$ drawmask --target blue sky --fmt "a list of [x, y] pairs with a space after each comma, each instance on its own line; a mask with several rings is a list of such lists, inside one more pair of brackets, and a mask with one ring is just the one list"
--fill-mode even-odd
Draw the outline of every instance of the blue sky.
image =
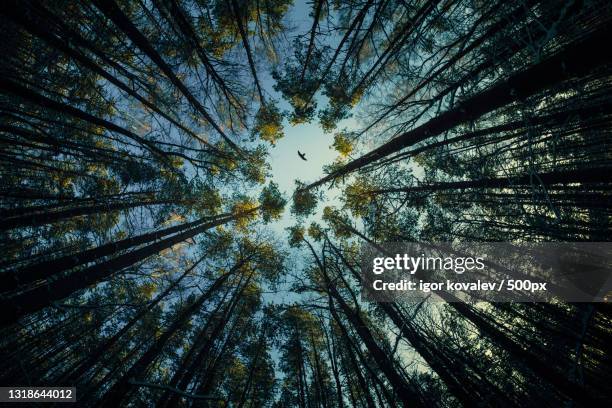
[[[323, 176], [323, 167], [330, 164], [337, 158], [338, 154], [331, 146], [333, 142], [333, 133], [324, 133], [316, 118], [311, 123], [292, 126], [288, 121], [284, 122], [284, 137], [276, 142], [276, 146], [269, 148], [269, 157], [268, 161], [271, 166], [271, 180], [278, 184], [289, 201], [295, 188], [296, 179], [306, 182], [312, 182]], [[289, 11], [286, 22], [294, 29], [289, 39], [291, 42], [295, 36], [307, 34], [312, 27], [312, 17], [308, 16], [312, 9], [312, 3], [301, 0], [297, 0]], [[283, 110], [290, 111], [291, 107], [273, 88], [274, 82], [270, 76], [270, 72], [265, 72], [262, 81], [266, 92], [279, 102], [279, 107]], [[285, 236], [285, 228], [295, 224], [295, 220], [290, 211], [290, 200], [281, 220], [269, 225], [273, 230]], [[322, 208], [327, 205], [338, 205], [336, 190], [326, 191], [326, 201], [320, 203], [317, 213], [306, 221], [319, 220]], [[348, 118], [339, 124], [338, 129], [355, 127], [354, 120]], [[324, 106], [326, 98], [319, 96], [315, 97], [319, 106]], [[300, 160], [297, 153], [298, 150], [306, 155], [307, 161]]]
[[[311, 123], [294, 126], [286, 125], [285, 130], [285, 137], [278, 141], [277, 145], [270, 149], [269, 162], [271, 166], [271, 179], [279, 185], [280, 190], [284, 192], [289, 200], [295, 188], [295, 179], [307, 182], [315, 181], [324, 175], [323, 167], [333, 162], [337, 156], [337, 152], [330, 147], [333, 141], [333, 135], [324, 133], [318, 123]], [[294, 220], [289, 211], [290, 202], [281, 220], [271, 227], [277, 231], [293, 224]], [[328, 200], [324, 200], [329, 204], [336, 203], [334, 190], [326, 193]], [[300, 160], [297, 153], [298, 150], [306, 155], [307, 161]], [[321, 203], [319, 210], [323, 207], [323, 203]]]
[[[288, 201], [281, 219], [268, 224], [265, 228], [275, 232], [277, 240], [284, 243], [284, 247], [292, 252], [286, 260], [287, 274], [287, 284], [280, 284], [278, 293], [264, 293], [264, 301], [280, 304], [290, 304], [300, 299], [300, 295], [289, 291], [292, 281], [291, 275], [300, 275], [307, 255], [306, 249], [289, 249], [286, 228], [302, 221], [305, 228], [314, 221], [324, 225], [321, 219], [324, 206], [339, 206], [339, 190], [335, 188], [328, 190], [328, 186], [324, 186], [319, 189], [325, 193], [325, 200], [320, 200], [315, 214], [304, 220], [299, 220], [290, 213], [292, 195], [295, 190], [295, 179], [305, 182], [312, 182], [324, 176], [323, 168], [336, 160], [338, 154], [332, 147], [334, 132], [325, 134], [316, 117], [310, 124], [291, 125], [286, 119], [284, 123], [284, 137], [278, 140], [275, 146], [268, 146], [268, 162], [271, 166], [269, 180], [276, 182]], [[311, 28], [312, 20], [309, 16], [312, 4], [297, 0], [289, 12], [287, 20], [294, 29], [291, 36], [307, 34]], [[264, 70], [264, 64], [260, 65], [262, 84], [266, 93], [278, 102], [279, 108], [284, 111], [291, 111], [291, 106], [273, 89], [274, 81], [270, 75], [270, 69]], [[337, 129], [356, 129], [358, 125], [353, 117], [339, 122]], [[319, 107], [325, 107], [326, 97], [318, 95], [315, 98]], [[307, 161], [303, 161], [298, 155], [298, 150], [306, 155]], [[294, 39], [290, 37], [290, 42]]]

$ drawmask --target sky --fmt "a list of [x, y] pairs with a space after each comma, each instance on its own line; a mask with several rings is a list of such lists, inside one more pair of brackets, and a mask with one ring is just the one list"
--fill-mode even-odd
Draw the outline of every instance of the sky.
[[[270, 225], [271, 230], [286, 236], [285, 228], [296, 224], [295, 218], [290, 214], [291, 196], [295, 189], [295, 180], [299, 179], [304, 182], [312, 182], [324, 176], [323, 167], [330, 164], [338, 157], [338, 153], [332, 148], [334, 133], [324, 133], [316, 118], [310, 123], [292, 126], [286, 119], [284, 123], [284, 137], [276, 142], [276, 146], [269, 148], [269, 155], [268, 162], [271, 166], [270, 179], [279, 185], [279, 189], [285, 193], [285, 197], [289, 200], [282, 219]], [[295, 36], [307, 34], [311, 28], [312, 19], [309, 15], [312, 9], [312, 4], [303, 0], [295, 0], [286, 18], [286, 22], [293, 28], [289, 41], [291, 42]], [[291, 107], [273, 88], [274, 82], [270, 76], [270, 72], [266, 72], [262, 82], [266, 92], [279, 102], [279, 106], [282, 110], [291, 111]], [[337, 194], [335, 190], [326, 191], [327, 199], [319, 204], [316, 214], [305, 221], [319, 221], [322, 209], [327, 205], [338, 205]], [[354, 120], [348, 119], [339, 123], [338, 130], [346, 127], [350, 129], [355, 126]], [[315, 99], [321, 108], [325, 103], [324, 98], [317, 95]], [[307, 161], [303, 161], [298, 155], [298, 150], [306, 155]]]
[[[318, 123], [285, 126], [285, 137], [278, 141], [275, 147], [270, 149], [269, 162], [271, 166], [271, 180], [279, 185], [279, 189], [285, 193], [289, 200], [295, 188], [295, 180], [298, 179], [305, 182], [315, 181], [324, 175], [323, 167], [333, 162], [338, 155], [336, 151], [330, 147], [333, 142], [333, 135], [324, 133]], [[289, 202], [282, 219], [271, 227], [278, 231], [294, 224], [294, 219], [289, 210], [290, 204]], [[307, 161], [303, 161], [298, 155], [297, 150], [305, 154]], [[332, 199], [335, 195], [332, 190], [328, 198]]]
[[[340, 206], [340, 191], [336, 188], [329, 189], [328, 185], [320, 188], [324, 193], [324, 199], [320, 200], [314, 214], [304, 219], [297, 219], [290, 211], [296, 180], [308, 183], [313, 182], [325, 175], [323, 168], [335, 161], [339, 154], [332, 147], [335, 132], [325, 133], [316, 116], [311, 123], [292, 125], [285, 119], [283, 124], [284, 137], [278, 140], [274, 146], [268, 146], [268, 162], [271, 167], [268, 180], [276, 183], [287, 200], [287, 204], [281, 218], [267, 225], [266, 229], [275, 233], [276, 237], [290, 253], [285, 264], [287, 271], [287, 282], [278, 286], [279, 291], [264, 294], [264, 301], [280, 304], [290, 304], [297, 300], [300, 296], [290, 291], [291, 281], [291, 274], [300, 275], [307, 257], [305, 248], [297, 249], [289, 248], [287, 228], [299, 224], [306, 228], [313, 222], [326, 225], [321, 219], [324, 206]], [[294, 36], [307, 34], [311, 28], [312, 18], [308, 16], [313, 5], [303, 0], [297, 0], [288, 13], [287, 22], [293, 29], [289, 42], [293, 40]], [[271, 77], [269, 70], [261, 72], [262, 85], [266, 93], [276, 100], [280, 109], [289, 112], [293, 109], [273, 88], [275, 82]], [[349, 118], [339, 122], [336, 130], [346, 129], [351, 130], [359, 127], [355, 119]], [[319, 94], [314, 97], [319, 107], [324, 107], [327, 99]], [[306, 155], [307, 161], [303, 161], [298, 155], [298, 150]]]

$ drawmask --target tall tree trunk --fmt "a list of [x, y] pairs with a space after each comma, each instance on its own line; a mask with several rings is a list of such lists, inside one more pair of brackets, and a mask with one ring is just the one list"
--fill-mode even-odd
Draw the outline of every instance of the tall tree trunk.
[[108, 18], [142, 51], [159, 67], [164, 74], [171, 82], [185, 97], [189, 102], [219, 134], [232, 149], [242, 156], [243, 154], [240, 148], [229, 138], [203, 106], [185, 85], [176, 75], [149, 41], [128, 18], [114, 0], [94, 0], [92, 4]]
[[[534, 127], [543, 126], [542, 130], [551, 130], [543, 127], [564, 126], [568, 125], [575, 120], [593, 120], [595, 117], [597, 123], [607, 124], [611, 121], [607, 116], [612, 108], [612, 102], [603, 102], [589, 106], [555, 112], [547, 115], [530, 118], [527, 122], [523, 119], [502, 124], [469, 132], [437, 142], [430, 143], [379, 161], [373, 164], [371, 168], [379, 168], [412, 157], [429, 150], [485, 136], [496, 134], [502, 134], [494, 137], [493, 141], [497, 142], [521, 137], [521, 135], [527, 133], [527, 126]], [[488, 143], [492, 140], [488, 139], [484, 143]], [[503, 132], [514, 132], [505, 134]]]
[[206, 258], [202, 257], [190, 267], [185, 270], [178, 278], [163, 291], [159, 294], [145, 307], [136, 313], [121, 329], [108, 339], [101, 342], [85, 359], [74, 364], [66, 370], [64, 375], [56, 383], [72, 383], [89, 370], [100, 358], [108, 353], [122, 337], [134, 327], [143, 318], [177, 287], [181, 281]]
[[[226, 327], [227, 322], [233, 315], [235, 309], [241, 299], [242, 295], [252, 280], [254, 273], [250, 272], [244, 283], [242, 282], [243, 276], [242, 276], [234, 295], [213, 328], [213, 330], [206, 340], [204, 345], [195, 356], [191, 364], [189, 372], [183, 376], [177, 385], [177, 389], [185, 389], [192, 380], [196, 369], [200, 369], [205, 360], [209, 355], [212, 350], [215, 343]], [[205, 376], [205, 381], [196, 388], [196, 393], [206, 395], [212, 391], [213, 377], [214, 372], [207, 372], [208, 376]], [[168, 406], [175, 406], [178, 402], [178, 395], [174, 394], [168, 401]]]
[[20, 216], [4, 218], [0, 223], [0, 231], [31, 226], [40, 226], [71, 218], [102, 213], [108, 213], [119, 210], [124, 210], [138, 207], [168, 204], [181, 204], [178, 202], [175, 203], [169, 200], [140, 200], [129, 202], [129, 201], [99, 204], [71, 208], [58, 211], [32, 213]]
[[370, 352], [380, 369], [384, 374], [392, 385], [397, 395], [403, 406], [407, 407], [411, 406], [424, 407], [425, 405], [419, 392], [406, 382], [402, 376], [395, 370], [395, 363], [391, 360], [387, 354], [377, 343], [368, 327], [359, 314], [350, 307], [343, 298], [328, 275], [326, 269], [319, 259], [309, 242], [304, 240], [310, 248], [317, 261], [317, 264], [324, 280], [329, 296], [334, 298], [349, 321]]
[[79, 271], [74, 272], [65, 277], [52, 281], [28, 291], [0, 301], [0, 305], [5, 311], [0, 320], [0, 326], [6, 326], [14, 323], [22, 316], [36, 312], [77, 291], [85, 288], [157, 253], [195, 236], [205, 231], [233, 220], [236, 216], [230, 216], [209, 222], [173, 236], [148, 245]]
[[[61, 23], [61, 18], [55, 15], [41, 4], [37, 4], [34, 8], [29, 2], [19, 1], [10, 1], [11, 7], [2, 8], [2, 12], [19, 24], [26, 30], [64, 53], [95, 73], [103, 77], [128, 95], [134, 98], [147, 107], [204, 145], [210, 148], [210, 153], [221, 155], [221, 152], [214, 148], [205, 140], [144, 97], [135, 91], [83, 53], [71, 47], [61, 36], [65, 36], [77, 43], [83, 43], [87, 42], [80, 35]], [[54, 35], [52, 28], [48, 23], [48, 17], [53, 18], [55, 23], [61, 27], [61, 35]], [[40, 13], [35, 12], [36, 8], [40, 9]]]
[[302, 190], [310, 190], [364, 167], [405, 148], [442, 133], [460, 124], [476, 119], [489, 112], [515, 101], [524, 99], [567, 79], [586, 75], [596, 68], [612, 61], [612, 51], [605, 47], [598, 53], [589, 52], [593, 47], [599, 48], [612, 33], [612, 24], [605, 22], [593, 32], [581, 39], [570, 44], [553, 56], [513, 75], [488, 89], [477, 94], [460, 103], [453, 108], [431, 119], [425, 123], [395, 138], [364, 155], [348, 163], [334, 172], [307, 186]]
[[[176, 24], [183, 35], [195, 50], [203, 65], [208, 75], [221, 89], [228, 102], [238, 110], [244, 110], [245, 108], [240, 102], [239, 98], [235, 94], [233, 90], [228, 86], [226, 82], [216, 70], [202, 46], [200, 44], [200, 40], [187, 16], [181, 7], [177, 0], [162, 0], [171, 14], [163, 13], [171, 24]], [[164, 8], [161, 4], [157, 4], [158, 10]]]
[[435, 192], [453, 190], [496, 188], [529, 187], [538, 187], [541, 183], [554, 190], [554, 185], [559, 184], [582, 183], [580, 184], [605, 183], [612, 181], [612, 167], [594, 167], [594, 168], [567, 170], [560, 170], [530, 175], [503, 177], [494, 177], [475, 180], [436, 183], [428, 185], [419, 185], [412, 187], [405, 187], [385, 189], [371, 190], [365, 194], [379, 195], [383, 194], [403, 192]]
[[254, 374], [258, 364], [261, 354], [263, 354], [264, 344], [267, 336], [267, 332], [264, 321], [259, 328], [260, 334], [255, 355], [252, 359], [249, 369], [247, 380], [244, 386], [238, 403], [237, 408], [243, 408], [247, 400], [248, 393], [252, 386], [253, 382]]
[[[226, 299], [231, 290], [227, 290], [222, 299], [217, 304], [214, 309], [210, 312], [210, 317], [206, 322], [199, 330], [190, 349], [183, 357], [181, 365], [175, 371], [168, 385], [174, 389], [179, 389], [178, 384], [184, 377], [193, 378], [195, 370], [197, 366], [194, 361], [196, 354], [209, 340], [208, 332], [216, 316], [224, 305]], [[171, 403], [168, 401], [174, 401], [175, 406], [179, 398], [177, 394], [166, 390], [160, 397], [156, 403], [156, 408], [161, 408], [166, 407]]]
[[[366, 88], [368, 83], [372, 83], [393, 55], [400, 51], [406, 41], [416, 28], [418, 28], [423, 21], [429, 14], [434, 7], [436, 7], [441, 0], [427, 0], [419, 9], [416, 13], [401, 29], [396, 30], [396, 35], [391, 39], [383, 52], [379, 54], [375, 62], [362, 77], [357, 85], [352, 90], [353, 93], [358, 92]], [[451, 4], [447, 3], [446, 7]], [[445, 11], [440, 11], [441, 14]]]
[[[568, 397], [580, 404], [592, 404], [597, 405], [600, 401], [585, 390], [578, 384], [571, 381], [556, 369], [543, 363], [539, 357], [532, 352], [523, 348], [496, 327], [476, 313], [471, 307], [448, 292], [442, 291], [436, 291], [435, 293], [448, 303], [454, 309], [462, 316], [479, 328], [483, 334], [489, 338], [496, 344], [509, 353], [515, 360], [546, 380], [555, 387], [559, 393]], [[347, 226], [355, 235], [357, 235], [386, 255], [390, 254], [363, 234], [351, 227]], [[322, 268], [321, 262], [318, 262], [320, 268]], [[314, 251], [311, 246], [311, 251]]]
[[130, 380], [139, 378], [159, 355], [162, 351], [166, 344], [188, 321], [217, 290], [219, 290], [228, 278], [235, 271], [233, 270], [222, 275], [191, 305], [187, 307], [174, 319], [170, 325], [129, 369], [104, 395], [97, 403], [95, 407], [119, 407], [129, 391], [131, 387]]
[[321, 326], [323, 330], [325, 337], [325, 343], [328, 357], [334, 378], [336, 391], [336, 395], [337, 405], [339, 408], [343, 408], [344, 405], [342, 388], [339, 371], [336, 352], [335, 345], [333, 341], [333, 333], [329, 336], [327, 329], [321, 320]]
[[326, 3], [326, 0], [315, 0], [315, 11], [313, 17], [313, 23], [310, 32], [310, 36], [307, 51], [300, 75], [299, 83], [303, 83], [306, 71], [310, 63], [310, 59], [314, 48], [314, 43], [319, 20], [324, 3]]
[[[358, 133], [360, 136], [372, 128], [400, 106], [408, 101], [419, 91], [440, 77], [446, 71], [452, 67], [459, 61], [487, 41], [492, 39], [496, 35], [509, 26], [515, 24], [517, 19], [523, 17], [539, 0], [527, 0], [508, 15], [502, 17], [495, 23], [484, 33], [470, 43], [468, 46], [464, 47], [450, 58], [443, 64], [434, 68], [426, 74], [421, 82], [386, 110], [366, 127]], [[469, 72], [469, 77], [472, 78], [485, 69], [493, 64], [493, 60], [488, 60]], [[505, 55], [509, 50], [512, 54], [522, 48], [519, 40], [516, 45], [504, 50]], [[495, 6], [503, 5], [503, 0], [496, 5], [491, 7], [491, 11], [495, 13], [499, 8]], [[472, 34], [479, 24], [475, 23], [473, 29], [469, 32]], [[487, 13], [483, 18], [490, 15]], [[450, 91], [445, 91], [444, 95]]]
[[0, 80], [0, 89], [22, 99], [61, 114], [68, 114], [92, 124], [123, 135], [133, 140], [161, 159], [165, 163], [171, 167], [167, 158], [168, 154], [171, 154], [160, 149], [153, 143], [122, 127], [104, 119], [92, 115], [84, 111], [64, 103], [56, 101], [12, 81], [3, 77]]
[[367, 0], [366, 4], [361, 9], [353, 20], [336, 48], [334, 54], [326, 66], [318, 79], [314, 88], [310, 93], [304, 105], [308, 106], [314, 97], [317, 91], [331, 70], [337, 58], [341, 52], [346, 42], [357, 26], [359, 24], [363, 21], [370, 7], [374, 4], [374, 0]]
[[[261, 86], [258, 78], [254, 60], [252, 54], [249, 42], [248, 41], [248, 34], [243, 23], [242, 18], [240, 12], [240, 7], [235, 0], [226, 0], [227, 3], [234, 16], [239, 32], [247, 57], [248, 62], [260, 99], [260, 103], [262, 106], [265, 105], [265, 101]], [[244, 10], [245, 14], [248, 14], [248, 10]]]
[[[468, 407], [478, 403], [482, 399], [474, 391], [466, 389], [464, 385], [467, 379], [463, 378], [458, 378], [454, 371], [458, 368], [450, 361], [443, 361], [444, 356], [437, 351], [432, 345], [428, 344], [426, 338], [420, 334], [412, 322], [403, 318], [398, 312], [393, 303], [381, 302], [378, 305], [385, 313], [400, 331], [401, 335], [407, 339], [415, 350], [440, 377], [453, 394], [464, 406]], [[335, 245], [326, 236], [326, 239], [332, 249], [358, 282], [363, 285], [362, 277], [353, 267]]]
[[78, 253], [64, 256], [50, 260], [40, 262], [11, 271], [5, 272], [2, 278], [2, 288], [11, 289], [21, 285], [25, 285], [33, 283], [39, 280], [47, 279], [60, 273], [65, 272], [77, 266], [84, 265], [110, 255], [150, 242], [158, 240], [169, 235], [183, 232], [195, 227], [208, 223], [221, 221], [221, 223], [227, 222], [231, 220], [232, 216], [227, 214], [211, 218], [203, 218], [192, 222], [181, 224], [156, 231], [125, 239], [101, 245], [97, 247], [84, 250]]

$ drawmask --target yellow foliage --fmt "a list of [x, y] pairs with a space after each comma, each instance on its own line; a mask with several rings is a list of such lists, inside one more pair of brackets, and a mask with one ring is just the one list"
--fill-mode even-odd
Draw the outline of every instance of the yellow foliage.
[[142, 285], [141, 285], [139, 289], [140, 293], [147, 299], [151, 299], [157, 288], [155, 284], [153, 283], [146, 283]]
[[308, 235], [312, 238], [317, 241], [321, 239], [322, 237], [323, 232], [321, 229], [320, 225], [316, 223], [313, 223], [309, 226], [308, 231]]
[[368, 208], [373, 198], [371, 191], [375, 189], [375, 186], [370, 183], [369, 181], [362, 177], [357, 177], [355, 181], [347, 186], [345, 190], [345, 204], [355, 217], [362, 217], [367, 215]]
[[233, 206], [231, 213], [235, 216], [234, 222], [237, 229], [240, 230], [245, 231], [247, 226], [256, 218], [257, 214], [255, 210], [259, 207], [258, 203], [257, 203], [250, 199], [245, 199], [238, 202]]
[[353, 150], [353, 145], [351, 141], [345, 134], [341, 133], [337, 133], [334, 137], [333, 148], [343, 157], [347, 157]]
[[185, 221], [185, 217], [179, 214], [173, 213], [171, 213], [169, 217], [162, 225], [166, 225], [170, 224], [174, 222], [183, 222]]

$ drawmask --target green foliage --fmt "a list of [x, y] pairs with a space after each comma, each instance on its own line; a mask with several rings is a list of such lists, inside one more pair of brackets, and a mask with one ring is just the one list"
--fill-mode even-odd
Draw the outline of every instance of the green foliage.
[[251, 263], [252, 267], [265, 279], [267, 284], [274, 285], [282, 273], [285, 269], [285, 264], [286, 254], [284, 250], [278, 247], [274, 241], [266, 241], [260, 238], [256, 241], [248, 237], [243, 237], [240, 242], [240, 250], [249, 254], [254, 254]]
[[[605, 384], [610, 372], [605, 344], [610, 344], [609, 310], [583, 303], [488, 303], [465, 292], [466, 303], [369, 302], [358, 295], [367, 283], [359, 273], [361, 244], [397, 241], [610, 241], [610, 108], [609, 52], [590, 53], [609, 32], [610, 2], [489, 2], [460, 0], [439, 4], [427, 1], [308, 2], [303, 16], [295, 15], [291, 0], [96, 1], [58, 2], [12, 2], [0, 12], [3, 57], [0, 61], [0, 215], [1, 382], [9, 384], [72, 384], [78, 388], [80, 406], [338, 407], [411, 406], [518, 406], [545, 401], [549, 406], [603, 406], [610, 397]], [[272, 178], [269, 151], [282, 140], [285, 117], [293, 125], [317, 121], [324, 132], [333, 132], [346, 118], [353, 128], [335, 131], [332, 145], [339, 157], [323, 167], [330, 183], [310, 189], [298, 180], [290, 208], [295, 225], [286, 228], [289, 248], [274, 232], [288, 202]], [[213, 400], [201, 401], [190, 394], [211, 396]]]
[[296, 180], [296, 189], [294, 193], [292, 202], [291, 213], [297, 216], [301, 217], [305, 217], [313, 214], [316, 208], [317, 204], [317, 198], [314, 192], [307, 190], [303, 189], [304, 184]]
[[247, 159], [240, 162], [239, 169], [247, 181], [252, 183], [263, 184], [269, 172], [270, 166], [266, 161], [268, 153], [267, 149], [263, 146], [259, 146], [248, 153]]
[[337, 209], [330, 206], [326, 206], [323, 211], [323, 220], [326, 221], [331, 228], [334, 235], [340, 238], [348, 238], [352, 236], [352, 232], [350, 226], [350, 220]]
[[344, 191], [343, 200], [346, 207], [356, 217], [365, 217], [368, 213], [374, 197], [371, 192], [375, 187], [369, 180], [364, 177], [356, 177], [352, 182], [347, 185]]
[[274, 103], [269, 102], [266, 104], [261, 106], [255, 117], [255, 123], [253, 127], [253, 134], [259, 136], [259, 138], [270, 143], [271, 145], [275, 145], [277, 141], [284, 136], [282, 124], [283, 116], [280, 111]]
[[211, 186], [203, 183], [201, 181], [195, 180], [185, 200], [185, 203], [188, 208], [191, 203], [191, 207], [198, 215], [202, 216], [206, 215], [208, 216], [217, 214], [221, 211], [222, 205], [222, 198], [220, 192]]
[[320, 225], [316, 223], [311, 223], [308, 229], [308, 235], [313, 239], [316, 241], [320, 241], [323, 237], [323, 232]]
[[323, 166], [323, 169], [326, 174], [332, 174], [338, 170], [340, 170], [346, 163], [344, 158], [342, 157], [338, 157], [334, 162], [328, 165]]
[[[271, 73], [275, 82], [274, 89], [282, 94], [285, 100], [291, 104], [293, 110], [289, 116], [289, 122], [293, 125], [311, 122], [315, 115], [317, 106], [315, 98], [313, 96], [319, 85], [319, 80], [317, 79], [318, 69], [320, 67], [322, 55], [319, 50], [314, 50], [310, 59], [313, 70], [307, 70], [303, 79], [302, 77], [303, 65], [295, 63], [291, 60], [287, 60], [284, 65], [282, 71], [275, 70]], [[294, 58], [298, 61], [305, 59], [307, 51], [306, 46], [300, 41], [297, 38], [294, 42]]]
[[334, 141], [332, 146], [341, 156], [346, 157], [350, 155], [354, 148], [353, 143], [348, 136], [346, 132], [339, 132], [334, 135]]
[[237, 196], [234, 200], [231, 206], [230, 211], [233, 216], [233, 219], [236, 230], [240, 232], [246, 233], [249, 226], [252, 223], [257, 219], [257, 212], [260, 208], [260, 204], [251, 198], [246, 196]]
[[284, 210], [287, 201], [279, 190], [277, 184], [271, 181], [267, 186], [263, 188], [259, 197], [260, 207], [260, 212], [261, 212], [263, 221], [267, 223], [271, 221], [280, 219]]
[[289, 242], [290, 246], [295, 247], [297, 247], [303, 244], [303, 241], [305, 236], [305, 232], [303, 227], [301, 226], [291, 226], [293, 227], [288, 227], [287, 229], [289, 236]]
[[209, 253], [213, 256], [225, 257], [229, 257], [233, 249], [232, 245], [234, 241], [234, 237], [231, 230], [225, 229], [222, 225], [216, 228], [214, 233], [209, 234], [208, 240], [204, 244], [203, 250]]

